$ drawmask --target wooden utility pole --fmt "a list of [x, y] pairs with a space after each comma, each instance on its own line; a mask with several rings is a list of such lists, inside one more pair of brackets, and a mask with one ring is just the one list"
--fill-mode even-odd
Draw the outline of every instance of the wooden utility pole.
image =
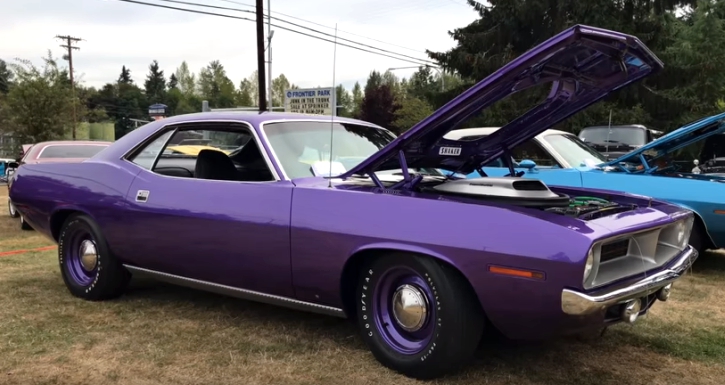
[[69, 35], [61, 36], [63, 35], [56, 35], [56, 38], [63, 40], [66, 44], [59, 45], [62, 47], [67, 49], [68, 53], [67, 53], [69, 65], [69, 75], [71, 84], [72, 94], [73, 116], [72, 139], [76, 140], [76, 127], [77, 123], [76, 108], [75, 99], [76, 101], [74, 78], [72, 55], [72, 50], [79, 50], [80, 48], [76, 46], [73, 46], [73, 43], [81, 41], [83, 39], [72, 37]]
[[266, 89], [265, 85], [266, 81], [265, 59], [264, 54], [265, 54], [264, 39], [265, 41], [264, 32], [264, 13], [263, 0], [256, 0], [256, 27], [257, 47], [258, 69], [258, 80], [259, 110], [263, 111], [267, 110]]

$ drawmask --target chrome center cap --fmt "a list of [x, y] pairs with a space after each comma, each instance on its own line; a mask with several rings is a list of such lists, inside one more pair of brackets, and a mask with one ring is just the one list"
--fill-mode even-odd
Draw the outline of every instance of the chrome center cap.
[[96, 266], [98, 257], [97, 252], [96, 246], [94, 242], [90, 240], [84, 240], [80, 246], [79, 253], [81, 264], [84, 269], [88, 271], [92, 271]]
[[405, 284], [397, 288], [393, 296], [393, 314], [396, 321], [401, 328], [409, 332], [414, 332], [421, 329], [424, 325], [427, 317], [428, 305], [426, 297], [420, 289], [412, 285]]

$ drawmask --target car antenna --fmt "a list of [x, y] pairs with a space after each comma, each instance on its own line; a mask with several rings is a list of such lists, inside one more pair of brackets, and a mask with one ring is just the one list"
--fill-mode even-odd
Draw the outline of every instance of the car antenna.
[[609, 140], [611, 132], [612, 114], [612, 109], [610, 109], [609, 118], [609, 123], [607, 136], [605, 146], [605, 152], [608, 153]]
[[332, 73], [333, 77], [332, 81], [333, 89], [333, 93], [332, 98], [333, 104], [331, 112], [330, 129], [330, 144], [329, 149], [330, 153], [329, 160], [329, 179], [328, 188], [332, 188], [332, 176], [333, 146], [334, 119], [337, 106], [337, 102], [336, 98], [337, 90], [335, 82], [336, 67], [337, 27], [337, 22], [335, 25], [334, 46], [333, 55], [333, 69]]

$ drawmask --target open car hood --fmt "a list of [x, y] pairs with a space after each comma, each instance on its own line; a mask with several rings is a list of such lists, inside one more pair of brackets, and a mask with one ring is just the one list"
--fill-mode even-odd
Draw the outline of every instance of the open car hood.
[[725, 132], [725, 113], [706, 117], [690, 123], [616, 159], [606, 163], [601, 164], [600, 167], [609, 166], [614, 166], [622, 162], [633, 162], [642, 163], [642, 156], [648, 165], [655, 160], [664, 156], [671, 154], [680, 149], [689, 145], [705, 139], [711, 136]]
[[[399, 168], [401, 155], [405, 156], [406, 165], [411, 168], [428, 167], [470, 173], [478, 166], [502, 155], [504, 151], [526, 141], [602, 98], [613, 91], [662, 69], [664, 64], [636, 37], [603, 29], [580, 25], [576, 25], [556, 35], [517, 58], [447, 103], [382, 149], [340, 176], [346, 178], [356, 174], [367, 174], [377, 170]], [[551, 83], [551, 90], [546, 100], [485, 138], [469, 141], [443, 140], [445, 134], [495, 102], [511, 94], [544, 83]]]

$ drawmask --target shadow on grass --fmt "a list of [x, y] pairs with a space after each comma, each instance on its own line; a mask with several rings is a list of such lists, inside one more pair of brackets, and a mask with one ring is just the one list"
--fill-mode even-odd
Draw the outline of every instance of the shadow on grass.
[[717, 275], [725, 279], [725, 254], [713, 252], [706, 252], [701, 254], [699, 258], [695, 262], [693, 266], [693, 272], [708, 275]]
[[[175, 286], [147, 278], [134, 278], [126, 294], [116, 300], [101, 303], [84, 301], [73, 297], [66, 290], [57, 272], [11, 278], [0, 284], [5, 300], [22, 297], [24, 301], [8, 314], [6, 327], [0, 326], [0, 335], [8, 333], [14, 346], [7, 346], [6, 352], [26, 351], [30, 355], [44, 354], [45, 349], [67, 349], [79, 340], [87, 341], [89, 348], [100, 341], [112, 340], [116, 351], [123, 358], [153, 363], [161, 370], [172, 370], [180, 354], [197, 354], [205, 359], [203, 368], [210, 371], [223, 364], [222, 358], [230, 352], [248, 357], [260, 355], [284, 362], [309, 362], [317, 357], [327, 357], [330, 372], [340, 366], [335, 357], [348, 357], [374, 375], [387, 372], [373, 358], [355, 326], [348, 320], [302, 312]], [[570, 338], [538, 343], [513, 342], [500, 338], [489, 338], [482, 341], [473, 363], [460, 372], [432, 383], [461, 384], [547, 384], [568, 385], [592, 383], [610, 385], [668, 383], [665, 374], [651, 371], [662, 366], [663, 355], [705, 361], [725, 360], [725, 331], [692, 331], [685, 326], [679, 327], [653, 319], [646, 319], [632, 327], [615, 325], [603, 338], [587, 341]], [[695, 384], [684, 380], [683, 384]]]
[[[446, 377], [445, 383], [466, 382], [472, 378], [485, 378], [502, 383], [519, 384], [522, 377], [536, 383], [557, 384], [593, 383], [602, 384], [647, 384], [647, 376], [639, 377], [642, 381], [632, 382], [631, 372], [610, 370], [610, 364], [619, 366], [628, 364], [631, 346], [657, 352], [649, 357], [651, 367], [658, 365], [660, 354], [689, 359], [712, 359], [725, 356], [725, 344], [718, 346], [724, 335], [693, 334], [690, 338], [669, 341], [664, 331], [667, 325], [656, 325], [661, 333], [638, 335], [636, 329], [617, 330], [606, 334], [604, 338], [587, 341], [571, 338], [541, 342], [517, 342], [508, 340], [495, 333], [487, 333], [475, 356], [474, 362], [463, 371]], [[368, 350], [353, 323], [349, 320], [302, 312], [254, 302], [235, 299], [211, 293], [180, 287], [146, 278], [135, 278], [128, 294], [118, 300], [136, 303], [140, 301], [151, 307], [166, 306], [183, 302], [197, 310], [187, 313], [180, 311], [173, 316], [183, 317], [197, 315], [199, 310], [247, 322], [257, 323], [293, 334], [297, 342], [331, 339], [346, 350], [353, 350], [367, 355]], [[694, 353], [708, 341], [710, 351], [704, 350], [702, 354]]]

